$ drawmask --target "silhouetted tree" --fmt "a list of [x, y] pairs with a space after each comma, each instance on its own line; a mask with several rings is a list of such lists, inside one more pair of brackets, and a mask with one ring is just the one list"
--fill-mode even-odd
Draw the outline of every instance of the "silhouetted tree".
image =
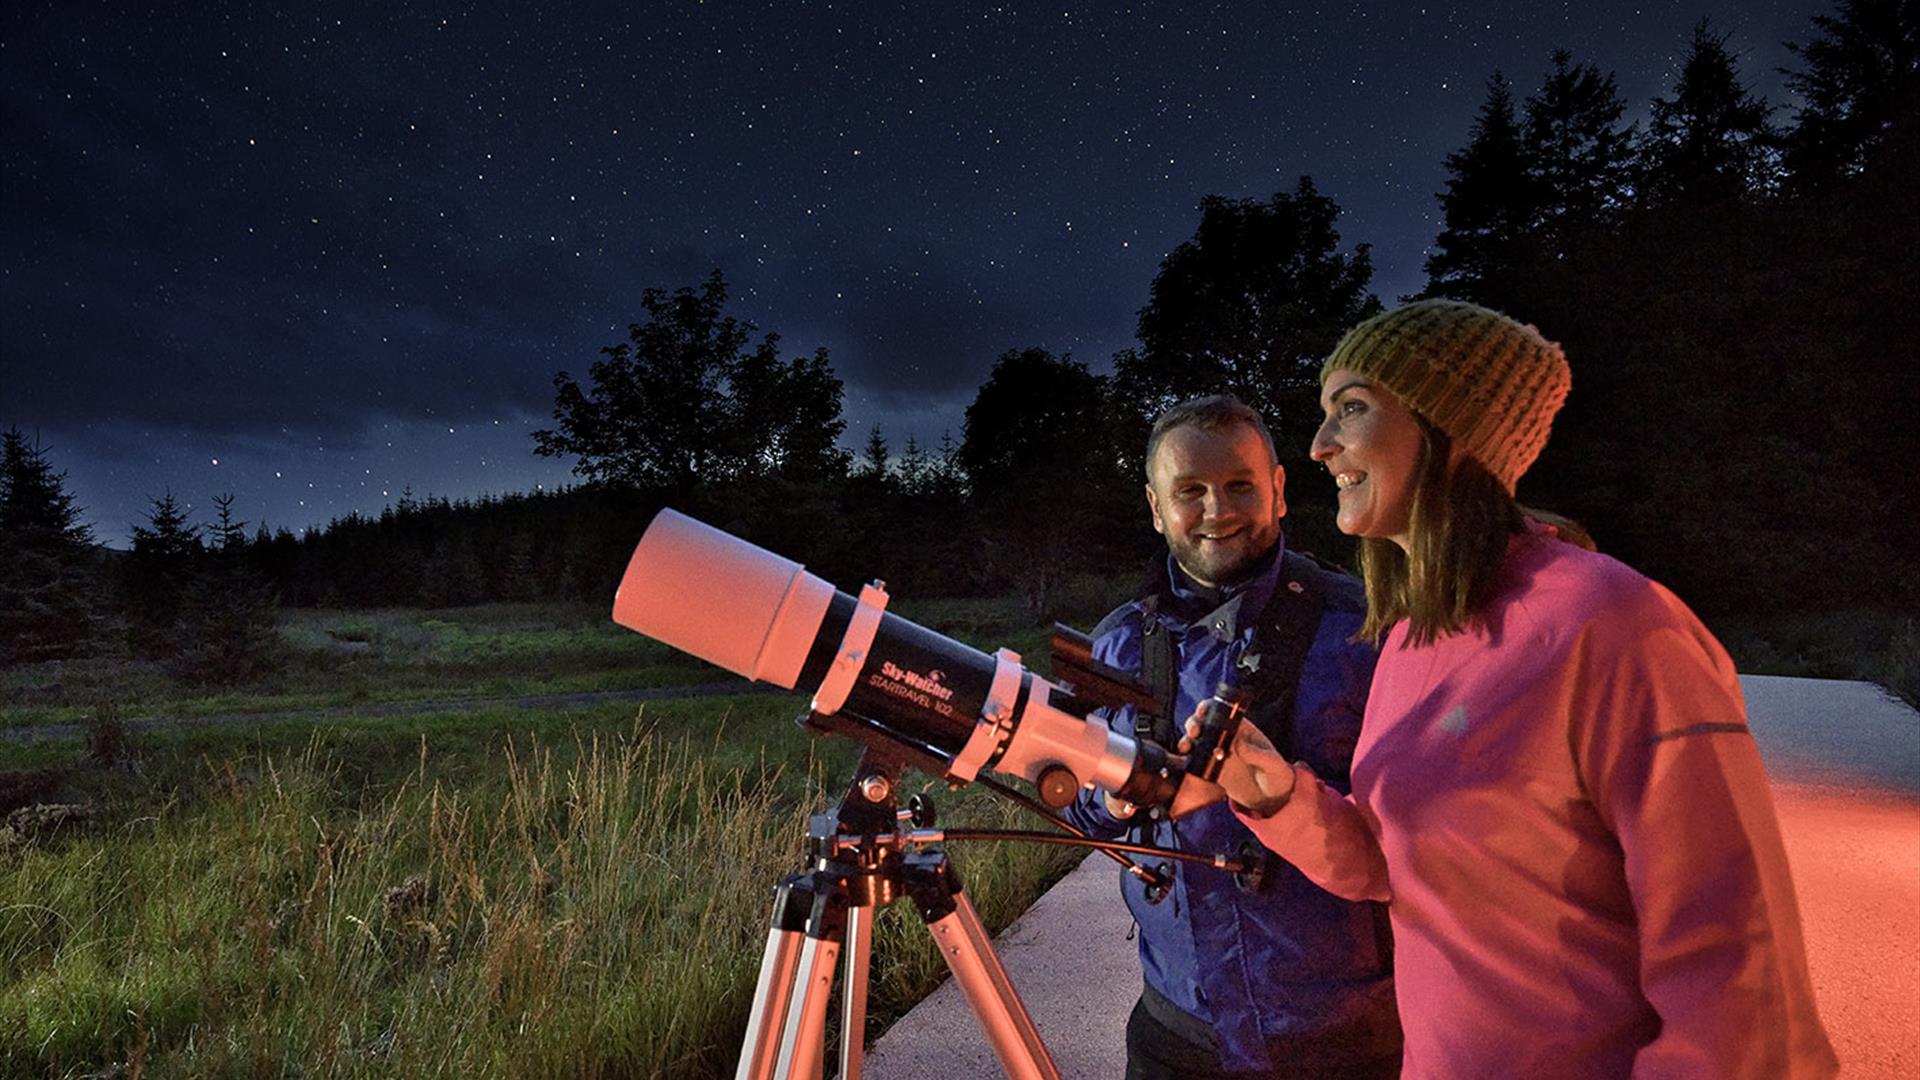
[[575, 456], [575, 475], [685, 497], [703, 483], [767, 476], [803, 479], [843, 472], [846, 461], [834, 442], [845, 425], [840, 418], [842, 386], [831, 370], [825, 349], [788, 363], [777, 359], [778, 335], [769, 334], [749, 350], [755, 326], [724, 314], [728, 286], [716, 269], [698, 289], [684, 287], [671, 294], [649, 287], [641, 297], [648, 321], [630, 325], [628, 342], [602, 348], [603, 359], [591, 365], [588, 390], [563, 371], [555, 375], [557, 428], [535, 432], [536, 452], [545, 456]]
[[584, 392], [565, 370], [555, 375], [557, 430], [536, 431], [536, 452], [544, 456], [577, 456], [574, 473], [585, 478], [685, 493], [720, 469], [729, 417], [722, 390], [729, 371], [738, 361], [753, 328], [723, 314], [727, 293], [724, 277], [716, 270], [698, 290], [684, 287], [670, 295], [657, 288], [646, 288], [641, 299], [648, 321], [629, 325], [629, 341], [601, 349], [604, 358], [590, 368], [591, 389]]
[[857, 475], [871, 478], [878, 482], [884, 482], [889, 475], [891, 455], [889, 446], [881, 428], [876, 425], [871, 427], [863, 447], [856, 471]]
[[909, 435], [895, 470], [898, 484], [902, 493], [910, 496], [922, 493], [925, 489], [932, 464], [931, 458], [914, 436]]
[[1541, 89], [1525, 102], [1525, 139], [1529, 166], [1538, 199], [1534, 227], [1553, 253], [1560, 253], [1577, 233], [1612, 220], [1628, 204], [1633, 128], [1618, 126], [1624, 109], [1614, 77], [1587, 63], [1573, 64], [1570, 50], [1556, 49]]
[[1114, 393], [1121, 455], [1132, 468], [1140, 467], [1148, 426], [1159, 413], [1176, 402], [1206, 393], [1230, 392], [1264, 413], [1284, 453], [1302, 457], [1318, 417], [1317, 367], [1344, 331], [1380, 308], [1368, 288], [1372, 272], [1368, 244], [1343, 253], [1336, 224], [1341, 208], [1303, 176], [1292, 193], [1278, 192], [1265, 202], [1206, 196], [1197, 232], [1163, 259], [1137, 323], [1139, 347], [1116, 354]]
[[1503, 306], [1494, 282], [1525, 256], [1536, 216], [1538, 199], [1508, 81], [1497, 70], [1487, 81], [1488, 94], [1472, 126], [1469, 145], [1446, 156], [1447, 190], [1439, 195], [1444, 224], [1424, 265], [1429, 280], [1424, 295], [1465, 299], [1497, 307]]
[[36, 541], [64, 545], [76, 551], [92, 543], [91, 530], [82, 522], [73, 495], [65, 489], [65, 473], [56, 473], [47, 458], [47, 448], [29, 440], [17, 427], [0, 434], [0, 536], [20, 538], [34, 537]]
[[133, 549], [124, 564], [123, 595], [133, 641], [150, 654], [172, 657], [182, 645], [181, 616], [190, 589], [200, 569], [199, 561], [204, 552], [199, 526], [190, 522], [187, 512], [169, 491], [152, 499], [146, 525], [132, 526]]
[[29, 439], [16, 427], [0, 433], [0, 664], [76, 658], [99, 652], [109, 644], [113, 620], [92, 546], [91, 533], [65, 484], [65, 474], [54, 470], [45, 447]]
[[209, 549], [197, 557], [198, 569], [185, 592], [180, 608], [177, 639], [170, 668], [188, 681], [230, 687], [268, 671], [281, 652], [276, 620], [277, 596], [248, 557], [245, 523], [233, 515], [234, 495], [224, 494], [213, 497], [218, 512]]
[[219, 551], [240, 551], [247, 543], [246, 530], [247, 522], [235, 519], [232, 509], [236, 497], [231, 493], [224, 493], [211, 497], [217, 511], [216, 519], [210, 531], [211, 539], [210, 546]]
[[756, 349], [743, 357], [728, 373], [731, 407], [727, 425], [736, 443], [733, 454], [740, 478], [773, 477], [790, 480], [814, 480], [845, 475], [850, 456], [836, 443], [846, 425], [842, 415], [844, 386], [833, 372], [825, 348], [817, 349], [813, 355], [783, 362], [777, 355], [778, 336], [770, 333]]
[[1696, 24], [1671, 97], [1654, 97], [1648, 129], [1640, 144], [1638, 197], [1646, 205], [1697, 204], [1741, 199], [1768, 192], [1775, 184], [1777, 137], [1769, 122], [1770, 107], [1741, 81], [1734, 58], [1726, 47], [1727, 34], [1713, 32], [1705, 19]]
[[967, 410], [958, 458], [984, 522], [989, 574], [1020, 588], [1036, 621], [1048, 614], [1056, 587], [1069, 572], [1100, 568], [1100, 553], [1111, 549], [1125, 498], [1110, 416], [1107, 380], [1068, 356], [1057, 357], [1039, 347], [1002, 353]]
[[1920, 0], [1839, 0], [1835, 13], [1813, 17], [1817, 36], [1804, 44], [1788, 45], [1805, 67], [1801, 71], [1786, 71], [1788, 87], [1803, 98], [1785, 142], [1785, 164], [1795, 192], [1820, 192], [1845, 179], [1859, 175], [1896, 125], [1912, 125], [1920, 109]]

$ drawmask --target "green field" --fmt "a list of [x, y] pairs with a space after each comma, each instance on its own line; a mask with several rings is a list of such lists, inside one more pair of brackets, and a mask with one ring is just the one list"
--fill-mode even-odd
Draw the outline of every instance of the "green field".
[[[530, 605], [429, 612], [295, 612], [283, 620], [286, 659], [264, 684], [210, 697], [133, 663], [7, 673], [11, 725], [80, 724], [65, 738], [0, 741], [0, 796], [39, 806], [0, 819], [0, 1076], [710, 1076], [730, 1069], [753, 990], [774, 883], [800, 867], [805, 817], [843, 794], [859, 748], [842, 740], [813, 738], [792, 722], [804, 703], [791, 695], [759, 694], [528, 710], [510, 702], [520, 696], [721, 681], [728, 677], [604, 623], [605, 611]], [[951, 852], [972, 900], [991, 928], [1009, 923], [1080, 857], [1070, 849], [963, 843]], [[907, 904], [880, 919], [875, 946], [871, 1027], [876, 1030], [934, 986], [945, 971]], [[1047, 636], [992, 601], [903, 605], [906, 615], [989, 649], [1006, 644], [1039, 659]], [[1034, 827], [977, 787], [953, 793], [913, 772], [903, 794], [931, 787], [947, 825]], [[387, 714], [396, 704], [454, 699], [468, 703], [446, 712]], [[242, 722], [180, 723], [236, 713], [280, 714]]]

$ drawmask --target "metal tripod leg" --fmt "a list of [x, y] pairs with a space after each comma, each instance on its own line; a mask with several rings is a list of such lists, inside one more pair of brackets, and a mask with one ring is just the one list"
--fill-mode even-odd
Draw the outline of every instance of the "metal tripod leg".
[[910, 855], [906, 861], [906, 892], [913, 898], [953, 976], [967, 998], [1006, 1075], [1012, 1080], [1059, 1080], [1059, 1073], [996, 954], [983, 925], [953, 874], [943, 852], [933, 851]]
[[782, 1038], [797, 979], [807, 920], [813, 906], [810, 876], [796, 874], [776, 888], [772, 924], [767, 941], [735, 1080], [772, 1080], [782, 1044]]
[[826, 1020], [834, 973], [840, 952], [840, 942], [808, 936], [802, 945], [795, 993], [787, 1015], [781, 1054], [774, 1073], [775, 1080], [817, 1080], [822, 1076]]
[[842, 955], [844, 972], [839, 1080], [859, 1080], [863, 1067], [864, 1039], [869, 983], [871, 939], [876, 912], [871, 906], [855, 905], [848, 909], [845, 930], [845, 945]]

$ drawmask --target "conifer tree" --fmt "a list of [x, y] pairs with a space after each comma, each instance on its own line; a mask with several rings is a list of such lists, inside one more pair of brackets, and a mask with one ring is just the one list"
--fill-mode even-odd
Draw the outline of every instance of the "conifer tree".
[[1804, 66], [1800, 71], [1786, 71], [1788, 87], [1803, 98], [1785, 142], [1785, 163], [1791, 186], [1797, 193], [1817, 193], [1860, 173], [1897, 124], [1912, 125], [1920, 109], [1920, 0], [1839, 0], [1836, 12], [1812, 19], [1818, 36], [1803, 44], [1788, 45]]
[[56, 473], [47, 458], [47, 448], [29, 440], [17, 427], [0, 434], [0, 535], [76, 550], [92, 543], [91, 529], [82, 522], [73, 495], [65, 489], [65, 473]]
[[217, 510], [217, 516], [211, 532], [213, 549], [223, 552], [237, 552], [243, 549], [247, 542], [246, 530], [247, 522], [235, 519], [232, 508], [236, 497], [231, 493], [223, 493], [212, 498]]
[[1444, 163], [1449, 175], [1446, 191], [1439, 195], [1445, 223], [1425, 264], [1428, 281], [1426, 295], [1458, 298], [1503, 307], [1492, 289], [1500, 270], [1518, 261], [1536, 213], [1536, 195], [1509, 82], [1498, 70], [1487, 80], [1487, 98], [1475, 119], [1467, 146], [1446, 156]]
[[1694, 26], [1688, 51], [1670, 97], [1653, 98], [1649, 128], [1640, 145], [1640, 178], [1637, 195], [1647, 205], [1732, 201], [1765, 193], [1773, 186], [1776, 136], [1769, 122], [1770, 107], [1741, 81], [1735, 60], [1727, 48], [1727, 34], [1714, 32], [1705, 19]]
[[900, 486], [903, 493], [911, 497], [918, 496], [924, 493], [932, 464], [928, 454], [913, 435], [909, 435], [897, 468]]
[[172, 657], [184, 643], [179, 626], [189, 592], [201, 569], [200, 560], [205, 552], [200, 527], [190, 521], [188, 512], [169, 491], [152, 499], [146, 525], [132, 526], [133, 549], [126, 561], [122, 592], [134, 643], [151, 654]]
[[[204, 554], [186, 556], [196, 564], [182, 594], [170, 668], [177, 674], [197, 683], [225, 686], [236, 685], [268, 669], [281, 650], [276, 624], [277, 596], [250, 557], [245, 523], [234, 515], [235, 495], [229, 493], [213, 496], [218, 516], [207, 533], [210, 541]], [[176, 509], [165, 522], [155, 522], [154, 533], [184, 531], [170, 519], [178, 514]], [[260, 543], [268, 542], [263, 525]]]
[[881, 428], [876, 425], [870, 428], [868, 437], [864, 445], [857, 471], [858, 475], [884, 482], [889, 474], [890, 450]]
[[1529, 168], [1538, 198], [1534, 227], [1548, 246], [1549, 254], [1562, 254], [1571, 237], [1588, 228], [1612, 221], [1629, 201], [1633, 127], [1619, 125], [1624, 108], [1614, 77], [1587, 63], [1574, 64], [1570, 50], [1558, 49], [1552, 54], [1551, 67], [1540, 90], [1525, 102], [1525, 131]]
[[13, 427], [0, 434], [0, 664], [72, 659], [104, 651], [113, 635], [113, 619], [92, 548], [91, 530], [81, 519], [73, 495], [66, 490], [64, 473], [54, 471], [46, 448]]

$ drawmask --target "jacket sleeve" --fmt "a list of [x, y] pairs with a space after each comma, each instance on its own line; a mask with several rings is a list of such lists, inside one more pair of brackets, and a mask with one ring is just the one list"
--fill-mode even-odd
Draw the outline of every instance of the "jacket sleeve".
[[1619, 842], [1639, 930], [1641, 988], [1661, 1019], [1659, 1036], [1636, 1057], [1635, 1077], [1767, 1076], [1820, 1078], [1838, 1070], [1815, 1009], [1797, 906], [1766, 775], [1750, 732], [1735, 669], [1723, 649], [1673, 595], [1653, 584], [1629, 604], [1626, 617], [1601, 620], [1590, 626], [1573, 692], [1574, 740], [1582, 781]]
[[1384, 858], [1372, 823], [1352, 798], [1320, 780], [1306, 764], [1294, 763], [1295, 791], [1282, 808], [1267, 818], [1252, 817], [1235, 808], [1236, 817], [1267, 847], [1283, 857], [1327, 892], [1349, 900], [1389, 901], [1391, 897]]

